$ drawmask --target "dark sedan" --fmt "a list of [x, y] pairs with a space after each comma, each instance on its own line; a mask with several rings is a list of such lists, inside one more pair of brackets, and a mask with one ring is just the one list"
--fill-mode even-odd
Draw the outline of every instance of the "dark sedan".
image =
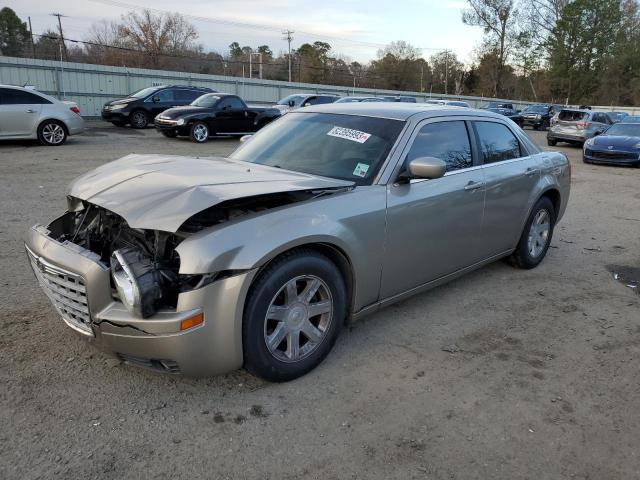
[[154, 122], [157, 130], [168, 137], [185, 136], [190, 136], [192, 140], [198, 143], [206, 142], [211, 135], [228, 135], [241, 136], [255, 132], [282, 114], [278, 109], [270, 107], [248, 106], [241, 98], [236, 95], [220, 93], [202, 95], [188, 106], [168, 109], [156, 117]]
[[524, 120], [522, 115], [516, 110], [509, 108], [495, 108], [486, 108], [486, 110], [503, 115], [507, 117], [522, 128]]
[[541, 104], [537, 105], [532, 105], [528, 106], [522, 111], [523, 123], [524, 126], [531, 126], [536, 130], [549, 128], [551, 123], [551, 119], [559, 110], [557, 106], [545, 104]]
[[636, 123], [616, 123], [601, 134], [586, 141], [584, 145], [583, 154], [583, 161], [586, 163], [594, 163], [633, 166], [640, 166], [640, 124]]

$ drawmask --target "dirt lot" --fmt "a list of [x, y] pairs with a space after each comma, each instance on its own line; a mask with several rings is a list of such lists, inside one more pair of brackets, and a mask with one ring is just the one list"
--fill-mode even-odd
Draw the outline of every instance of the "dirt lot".
[[[613, 279], [612, 271], [640, 277], [640, 170], [583, 165], [578, 148], [561, 147], [573, 162], [573, 187], [567, 213], [556, 231], [548, 257], [535, 271], [519, 271], [499, 262], [437, 289], [381, 311], [345, 330], [325, 364], [305, 377], [287, 384], [267, 384], [242, 371], [221, 377], [199, 380], [159, 375], [125, 366], [90, 347], [62, 323], [37, 286], [24, 258], [21, 237], [30, 224], [46, 221], [64, 209], [64, 189], [72, 177], [131, 152], [201, 155], [226, 154], [234, 149], [236, 140], [215, 140], [203, 145], [163, 138], [151, 130], [114, 129], [96, 123], [86, 134], [57, 149], [17, 143], [0, 144], [0, 283], [0, 325], [0, 479], [129, 479], [133, 478], [326, 479], [640, 479], [640, 295]], [[544, 143], [544, 133], [531, 132], [537, 143]]]

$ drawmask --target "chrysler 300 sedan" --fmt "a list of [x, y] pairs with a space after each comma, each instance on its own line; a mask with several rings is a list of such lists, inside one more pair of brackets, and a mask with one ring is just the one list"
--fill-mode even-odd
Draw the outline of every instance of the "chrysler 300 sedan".
[[68, 326], [89, 340], [128, 363], [167, 372], [200, 375], [218, 374], [242, 367], [266, 379], [279, 382], [296, 378], [318, 365], [330, 351], [344, 323], [504, 257], [519, 268], [535, 268], [545, 257], [555, 226], [565, 211], [570, 191], [570, 167], [564, 154], [540, 151], [520, 128], [501, 114], [455, 107], [399, 103], [349, 103], [309, 107], [283, 116], [248, 139], [228, 158], [191, 158], [162, 155], [131, 155], [100, 167], [75, 180], [68, 193], [68, 210], [46, 226], [36, 225], [28, 233], [25, 249], [38, 281]]

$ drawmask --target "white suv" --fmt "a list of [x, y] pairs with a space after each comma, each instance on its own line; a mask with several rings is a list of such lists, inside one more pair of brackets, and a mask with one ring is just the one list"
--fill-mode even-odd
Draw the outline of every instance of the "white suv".
[[61, 145], [65, 142], [68, 136], [82, 133], [84, 129], [84, 121], [80, 115], [80, 111], [76, 103], [58, 100], [50, 96], [34, 90], [16, 86], [0, 85], [0, 140], [9, 139], [37, 139], [44, 145], [56, 146]]

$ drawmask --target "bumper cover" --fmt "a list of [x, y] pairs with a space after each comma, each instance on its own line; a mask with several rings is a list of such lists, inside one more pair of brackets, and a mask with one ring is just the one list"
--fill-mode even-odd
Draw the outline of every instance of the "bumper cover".
[[[86, 339], [100, 349], [117, 355], [133, 364], [141, 365], [145, 363], [158, 366], [157, 370], [163, 370], [162, 365], [171, 365], [163, 371], [178, 372], [192, 376], [204, 376], [224, 373], [240, 368], [243, 362], [242, 341], [242, 316], [246, 295], [256, 270], [247, 271], [241, 274], [219, 280], [197, 290], [180, 293], [176, 311], [160, 311], [148, 319], [134, 318], [120, 301], [112, 299], [109, 268], [97, 261], [91, 253], [73, 244], [63, 244], [49, 237], [46, 227], [36, 226], [29, 230], [25, 243], [28, 249], [48, 264], [72, 273], [82, 279], [85, 287], [90, 319], [90, 328], [92, 335], [81, 332]], [[189, 330], [180, 331], [180, 321], [199, 312], [204, 312], [204, 323]]]
[[129, 113], [121, 110], [112, 111], [103, 109], [101, 112], [101, 116], [103, 120], [110, 121], [128, 122], [129, 118]]

